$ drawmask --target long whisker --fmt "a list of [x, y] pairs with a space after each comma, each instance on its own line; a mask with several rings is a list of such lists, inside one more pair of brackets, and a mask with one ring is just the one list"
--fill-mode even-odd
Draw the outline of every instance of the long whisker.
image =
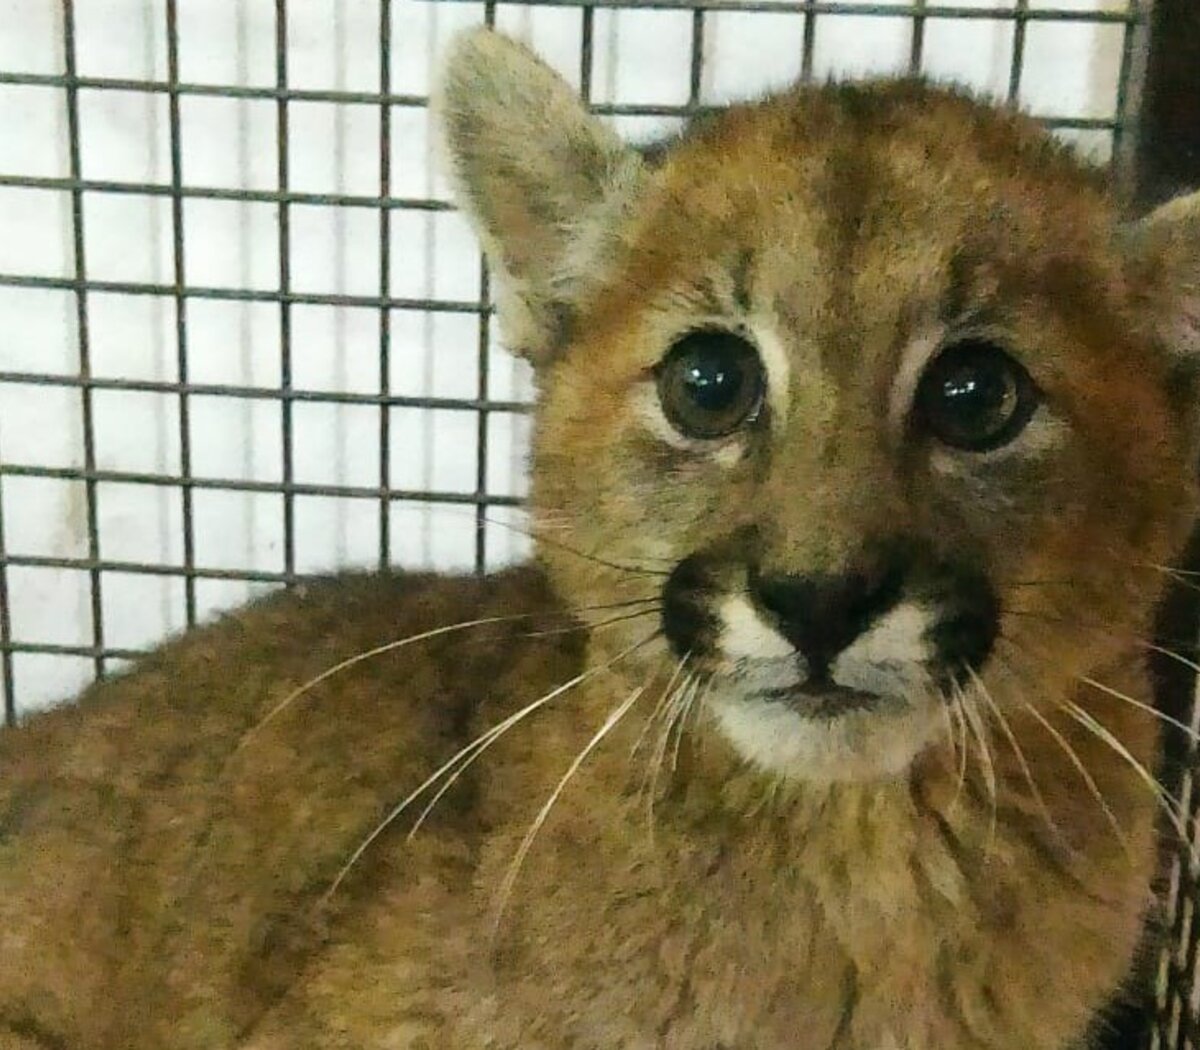
[[295, 702], [312, 689], [331, 678], [364, 662], [411, 645], [445, 635], [477, 627], [532, 618], [535, 614], [516, 614], [501, 616], [490, 616], [439, 627], [381, 645], [354, 655], [333, 665], [296, 688], [270, 709], [266, 715], [243, 735], [236, 750], [242, 750], [251, 739]]
[[1077, 753], [1061, 733], [1033, 705], [1026, 701], [1022, 701], [1023, 706], [1045, 729], [1065, 753], [1076, 769], [1099, 805], [1126, 855], [1130, 856], [1130, 845], [1116, 817], [1104, 798], [1096, 782]]
[[646, 685], [637, 688], [614, 710], [574, 759], [541, 808], [521, 842], [502, 882], [494, 911], [492, 927], [494, 936], [498, 928], [506, 906], [526, 856], [532, 844], [562, 792], [590, 754], [621, 720], [645, 692]]
[[[1195, 665], [1182, 655], [1171, 650], [1162, 648], [1153, 642], [1135, 635], [1112, 630], [1111, 624], [1084, 620], [1073, 616], [1058, 615], [1031, 610], [1010, 607], [1005, 610], [1006, 616], [1031, 619], [1078, 628], [1146, 649], [1151, 649], [1194, 669]], [[1196, 644], [1195, 637], [1177, 637], [1173, 638], [1159, 638], [1158, 641], [1190, 647]]]
[[944, 698], [939, 704], [944, 723], [946, 741], [952, 768], [957, 765], [958, 757], [956, 740], [954, 734], [954, 724], [950, 711], [950, 703]]
[[634, 758], [646, 739], [650, 730], [655, 723], [666, 706], [669, 699], [673, 697], [672, 689], [692, 654], [690, 649], [679, 661], [650, 714], [630, 751], [630, 759]]
[[1178, 804], [1146, 768], [1110, 730], [1075, 702], [1068, 699], [1059, 703], [1060, 707], [1122, 758], [1146, 785], [1169, 820], [1179, 838], [1181, 846], [1186, 849], [1194, 869], [1198, 862], [1194, 845], [1190, 841], [1178, 808]]
[[[427, 818], [443, 797], [465, 773], [475, 761], [479, 758], [505, 733], [525, 717], [562, 693], [555, 691], [545, 697], [503, 721], [477, 738], [474, 744], [467, 746], [474, 749], [469, 755], [459, 752], [462, 762], [444, 781], [422, 809], [405, 837], [410, 842], [417, 834]], [[559, 688], [563, 691], [575, 684], [579, 684], [579, 680], [574, 680]], [[402, 807], [410, 800], [406, 800], [401, 806]]]
[[958, 690], [954, 690], [949, 700], [950, 708], [953, 712], [958, 729], [960, 742], [959, 750], [959, 764], [957, 782], [954, 795], [947, 811], [952, 812], [959, 802], [966, 778], [969, 750], [969, 741], [967, 727], [961, 699]]
[[[507, 732], [536, 711], [571, 689], [615, 666], [618, 662], [658, 637], [656, 632], [623, 650], [604, 663], [587, 669], [506, 718], [459, 750], [398, 804], [394, 806], [364, 839], [345, 863], [324, 895], [324, 899], [331, 898], [357, 862], [386, 829], [407, 810], [410, 805], [442, 777], [452, 770], [451, 783], [458, 778], [473, 761]], [[431, 807], [427, 808], [421, 815], [423, 820]], [[443, 794], [447, 785], [443, 785], [438, 797]], [[415, 826], [410, 835], [416, 832]]]
[[[360, 664], [414, 644], [472, 628], [542, 618], [545, 613], [524, 613], [485, 617], [442, 626], [386, 643], [358, 653], [331, 666], [293, 690], [268, 711], [266, 715], [244, 733], [234, 752], [242, 750], [264, 728], [304, 695], [324, 682]], [[576, 613], [628, 607], [628, 601], [564, 611], [567, 617]], [[570, 629], [587, 629], [587, 624]]]
[[[602, 566], [635, 575], [664, 576], [671, 575], [669, 570], [652, 568], [642, 564], [628, 564], [607, 560], [580, 550], [559, 540], [548, 537], [543, 530], [526, 528], [511, 522], [506, 522], [490, 517], [484, 517], [486, 522], [522, 535], [537, 542]], [[671, 564], [670, 559], [649, 559], [653, 561], [660, 561], [664, 564]], [[471, 515], [476, 514], [472, 508]]]
[[1127, 695], [1088, 676], [1078, 676], [1078, 680], [1089, 686], [1126, 703], [1140, 710], [1181, 731], [1191, 740], [1195, 742], [1200, 742], [1200, 735], [1188, 725], [1149, 704]]
[[540, 638], [588, 630], [598, 630], [651, 615], [657, 615], [661, 608], [658, 598], [639, 600], [643, 603], [653, 603], [650, 608], [644, 608], [595, 622], [579, 624], [567, 627], [555, 628], [534, 632], [523, 632], [521, 637], [532, 638]]
[[979, 694], [988, 706], [1013, 750], [1036, 804], [1042, 812], [1049, 830], [1057, 837], [1061, 837], [1061, 831], [1057, 826], [1034, 778], [1025, 755], [1018, 742], [1007, 718], [982, 681], [972, 668], [968, 668]]
[[700, 703], [711, 687], [711, 677], [703, 682], [697, 675], [696, 682], [677, 722], [677, 729], [671, 761], [671, 770], [673, 775], [677, 771], [682, 741], [686, 731], [687, 723], [693, 712], [699, 710]]
[[696, 674], [689, 674], [675, 691], [668, 703], [662, 722], [656, 746], [648, 764], [646, 772], [648, 783], [644, 780], [644, 786], [647, 792], [647, 817], [653, 839], [653, 811], [658, 779], [668, 750], [672, 729], [687, 703], [689, 692], [697, 681]]
[[980, 768], [985, 780], [991, 804], [991, 810], [989, 826], [989, 843], [994, 840], [997, 817], [997, 789], [996, 772], [985, 730], [977, 705], [973, 699], [960, 690], [963, 712], [979, 746], [980, 760]]

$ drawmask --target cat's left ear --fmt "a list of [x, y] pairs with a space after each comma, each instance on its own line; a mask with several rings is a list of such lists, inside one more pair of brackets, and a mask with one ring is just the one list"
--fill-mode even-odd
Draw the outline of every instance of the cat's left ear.
[[641, 157], [585, 108], [575, 91], [555, 72], [525, 47], [495, 32], [479, 29], [463, 34], [453, 43], [434, 94], [433, 106], [456, 185], [456, 197], [479, 234], [495, 283], [495, 300], [506, 345], [537, 364], [549, 360], [565, 340], [584, 285], [602, 264], [605, 240], [616, 227], [642, 176]]
[[1200, 371], [1200, 191], [1175, 198], [1125, 230], [1125, 244], [1131, 279], [1145, 305], [1160, 342], [1175, 359], [1189, 365], [1189, 371]]

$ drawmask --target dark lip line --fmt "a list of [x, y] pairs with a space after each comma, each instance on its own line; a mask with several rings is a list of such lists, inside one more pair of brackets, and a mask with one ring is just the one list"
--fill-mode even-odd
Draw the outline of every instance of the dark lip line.
[[842, 715], [874, 709], [892, 701], [891, 697], [848, 688], [831, 682], [814, 685], [806, 683], [795, 686], [769, 689], [755, 692], [754, 696], [787, 706], [797, 714], [807, 717], [823, 718], [831, 720]]

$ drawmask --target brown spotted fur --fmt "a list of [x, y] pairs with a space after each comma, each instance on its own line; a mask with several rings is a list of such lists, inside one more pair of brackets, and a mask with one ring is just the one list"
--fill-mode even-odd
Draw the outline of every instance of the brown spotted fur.
[[[540, 370], [532, 497], [541, 565], [478, 580], [415, 576], [335, 578], [272, 597], [171, 643], [122, 676], [0, 738], [0, 1050], [475, 1050], [983, 1050], [1060, 1050], [1083, 1045], [1096, 1014], [1128, 971], [1149, 902], [1155, 804], [1145, 784], [1106, 746], [1056, 711], [1054, 699], [1072, 696], [1150, 767], [1159, 737], [1148, 713], [1077, 682], [1081, 673], [1149, 701], [1143, 645], [1154, 603], [1194, 512], [1195, 419], [1188, 386], [1200, 315], [1200, 240], [1194, 200], [1124, 232], [1100, 183], [1028, 121], [916, 83], [798, 90], [715, 117], [649, 165], [587, 117], [556, 78], [519, 47], [484, 33], [459, 43], [441, 92], [441, 114], [462, 193], [500, 278], [501, 319], [509, 338]], [[886, 529], [970, 549], [999, 583], [1008, 656], [984, 672], [1040, 788], [1038, 805], [1013, 749], [997, 736], [995, 811], [978, 762], [960, 792], [950, 750], [932, 746], [903, 777], [821, 787], [766, 777], [741, 761], [702, 715], [655, 786], [652, 813], [639, 790], [645, 759], [629, 757], [653, 705], [636, 708], [580, 769], [537, 839], [494, 936], [491, 910], [517, 844], [571, 760], [634, 685], [660, 693], [674, 664], [658, 640], [538, 713], [479, 761], [410, 843], [399, 826], [375, 843], [330, 901], [323, 896], [344, 861], [384, 813], [461, 745], [531, 700], [654, 631], [654, 614], [587, 631], [563, 630], [568, 612], [656, 594], [657, 570], [698, 549], [753, 541], [780, 568], [833, 567], [856, 539]], [[1053, 460], [952, 486], [928, 472], [922, 449], [898, 448], [880, 421], [899, 348], [925, 328], [974, 310], [1007, 332], [1070, 427]], [[728, 470], [653, 441], [634, 415], [630, 394], [688, 318], [748, 310], [770, 315], [794, 363], [788, 428], [767, 453]], [[363, 662], [328, 680], [247, 739], [246, 734], [293, 688], [346, 656], [440, 625], [501, 614], [530, 617], [451, 634]], [[1123, 846], [1078, 770], [1022, 702], [1029, 700], [1075, 750], [1123, 831]]]

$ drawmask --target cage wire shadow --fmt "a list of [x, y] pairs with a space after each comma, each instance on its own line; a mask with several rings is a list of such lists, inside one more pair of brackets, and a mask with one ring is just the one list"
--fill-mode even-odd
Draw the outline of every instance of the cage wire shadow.
[[[452, 212], [451, 204], [434, 197], [393, 194], [393, 113], [427, 107], [427, 95], [393, 91], [393, 0], [379, 0], [378, 91], [297, 88], [289, 83], [288, 4], [279, 0], [274, 4], [274, 84], [259, 86], [187, 81], [180, 76], [179, 0], [165, 0], [166, 79], [79, 75], [75, 0], [61, 0], [61, 73], [0, 72], [0, 86], [60, 88], [65, 96], [68, 173], [65, 177], [0, 173], [0, 188], [59, 191], [70, 197], [70, 274], [57, 277], [17, 272], [0, 273], [0, 287], [58, 290], [73, 295], [78, 368], [74, 374], [7, 370], [0, 361], [0, 385], [59, 388], [77, 393], [82, 437], [82, 467], [54, 467], [5, 462], [0, 447], [0, 682], [4, 695], [4, 725], [16, 722], [15, 653], [89, 659], [96, 676], [141, 652], [107, 643], [103, 599], [106, 574], [129, 573], [182, 579], [186, 626], [198, 622], [197, 581], [210, 579], [286, 585], [297, 581], [295, 499], [309, 495], [376, 502], [380, 567], [392, 563], [391, 524], [394, 501], [458, 507], [474, 515], [474, 568], [481, 573], [490, 565], [486, 528], [489, 508], [519, 507], [519, 497], [489, 491], [489, 417], [528, 412], [524, 400], [493, 398], [490, 371], [492, 308], [487, 270], [479, 261], [479, 295], [471, 299], [397, 296], [391, 283], [392, 213]], [[1012, 46], [1005, 95], [1015, 103], [1021, 96], [1029, 27], [1035, 23], [1114, 25], [1122, 32], [1116, 103], [1112, 117], [1041, 114], [1048, 128], [1109, 134], [1118, 186], [1130, 185], [1147, 42], [1150, 0], [1129, 0], [1123, 8], [1096, 10], [1035, 6], [1028, 0], [976, 7], [928, 2], [866, 3], [849, 0], [651, 0], [639, 3], [571, 0], [486, 1], [482, 20], [493, 26], [499, 7], [577, 8], [579, 21], [578, 83], [592, 110], [608, 117], [690, 118], [711, 108], [702, 101], [707, 17], [724, 12], [794, 14], [802, 19], [798, 43], [801, 79], [813, 80], [817, 25], [823, 15], [906, 19], [910, 25], [907, 70], [921, 73], [930, 19], [983, 20], [1010, 25]], [[594, 101], [597, 11], [635, 8], [683, 11], [690, 19], [686, 101], [671, 104]], [[181, 100], [202, 97], [273, 103], [276, 123], [273, 189], [195, 185], [184, 180]], [[369, 106], [379, 112], [377, 194], [299, 192], [290, 185], [289, 105], [306, 102]], [[278, 264], [272, 289], [202, 285], [188, 281], [183, 205], [198, 200], [254, 203], [276, 209]], [[128, 92], [167, 100], [169, 181], [86, 178], [81, 158], [81, 91]], [[278, 386], [190, 381], [188, 305], [204, 300], [261, 303], [276, 307], [281, 371]], [[307, 205], [374, 212], [379, 218], [378, 271], [375, 295], [301, 291], [293, 283], [292, 208]], [[309, 389], [293, 382], [292, 313], [297, 306], [359, 307], [376, 313], [380, 380], [373, 393]], [[170, 203], [170, 282], [111, 280], [90, 277], [85, 242], [85, 195], [139, 195]], [[413, 311], [427, 315], [456, 314], [478, 318], [475, 396], [461, 397], [401, 395], [391, 388], [392, 314]], [[200, 476], [193, 471], [192, 398], [218, 396], [280, 405], [279, 481]], [[177, 376], [173, 381], [93, 375], [89, 299], [94, 294], [160, 297], [172, 306]], [[194, 495], [206, 491], [273, 494], [282, 498], [282, 570], [209, 568], [196, 563]], [[391, 483], [393, 410], [453, 410], [475, 414], [475, 479], [470, 492], [394, 488]], [[319, 484], [297, 481], [294, 468], [294, 407], [303, 404], [354, 405], [376, 410], [379, 448], [376, 485]], [[152, 393], [176, 399], [179, 471], [149, 472], [102, 469], [97, 462], [93, 394], [109, 391]], [[1193, 913], [1200, 887], [1186, 859], [1171, 865], [1168, 904], [1175, 943], [1160, 959], [1157, 1006], [1146, 1027], [1149, 1046], [1177, 1048], [1200, 1046]], [[97, 485], [131, 483], [176, 489], [180, 505], [182, 556], [179, 564], [105, 558], [97, 518]], [[85, 496], [86, 557], [15, 554], [5, 546], [4, 483], [9, 478], [41, 478], [83, 483]], [[92, 635], [87, 645], [58, 644], [14, 637], [9, 569], [82, 570], [87, 576]], [[1197, 806], [1192, 782], [1198, 759], [1192, 746], [1180, 787], [1193, 828]]]

